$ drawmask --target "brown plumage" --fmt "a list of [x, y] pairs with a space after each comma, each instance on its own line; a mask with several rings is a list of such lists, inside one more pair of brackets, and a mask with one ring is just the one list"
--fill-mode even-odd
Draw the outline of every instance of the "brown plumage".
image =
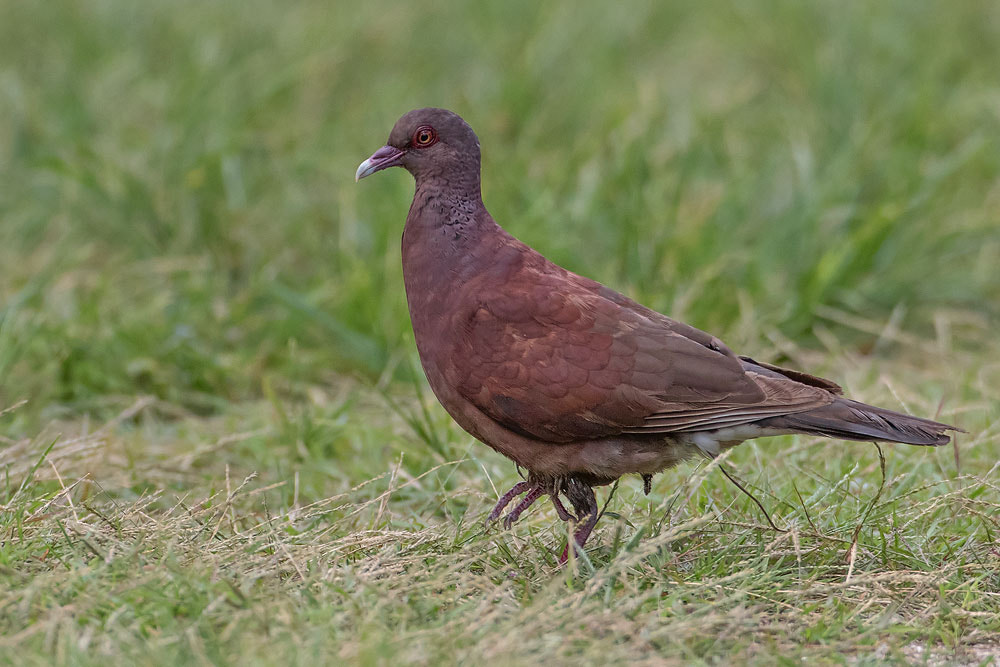
[[577, 512], [576, 542], [582, 547], [598, 518], [593, 486], [607, 484], [627, 474], [651, 475], [698, 453], [712, 455], [752, 437], [802, 432], [852, 440], [880, 440], [920, 445], [945, 445], [952, 426], [850, 401], [834, 382], [737, 356], [716, 337], [664, 316], [596, 282], [558, 267], [499, 227], [482, 204], [480, 189], [480, 147], [475, 133], [458, 115], [443, 109], [411, 110], [396, 123], [385, 146], [358, 167], [357, 180], [390, 166], [403, 166], [415, 177], [416, 189], [403, 232], [402, 255], [406, 294], [419, 355], [432, 390], [450, 415], [468, 432], [526, 469], [529, 477], [500, 499], [489, 518], [495, 520], [515, 497], [525, 494], [505, 521], [509, 525], [542, 494], [550, 496], [561, 519], [574, 519], [561, 503], [562, 493]]

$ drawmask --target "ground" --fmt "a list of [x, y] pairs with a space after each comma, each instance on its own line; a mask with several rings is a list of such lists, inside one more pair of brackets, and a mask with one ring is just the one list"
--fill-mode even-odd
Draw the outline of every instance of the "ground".
[[[990, 2], [942, 6], [908, 3], [579, 3], [242, 3], [0, 2], [0, 449], [0, 664], [285, 664], [350, 663], [755, 664], [996, 664], [1000, 650], [1000, 339], [1000, 84], [1000, 11]], [[458, 429], [429, 394], [416, 361], [400, 276], [398, 239], [413, 185], [400, 169], [354, 184], [354, 168], [383, 142], [398, 115], [424, 104], [451, 107], [471, 121], [484, 147], [484, 201], [502, 225], [560, 263], [719, 336], [740, 353], [830, 377], [857, 399], [958, 424], [969, 432], [938, 449], [787, 437], [750, 442], [713, 461], [692, 461], [657, 476], [647, 497], [637, 477], [598, 494], [605, 513], [583, 557], [557, 565], [567, 528], [541, 503], [509, 531], [482, 525], [492, 502], [519, 477], [511, 464]], [[721, 466], [742, 480], [766, 512], [726, 479]]]

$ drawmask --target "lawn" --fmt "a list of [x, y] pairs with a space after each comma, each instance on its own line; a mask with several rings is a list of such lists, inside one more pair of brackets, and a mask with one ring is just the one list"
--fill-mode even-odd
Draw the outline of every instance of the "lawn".
[[[412, 3], [0, 0], [0, 664], [700, 664], [1000, 664], [1000, 77], [1000, 9], [994, 2], [598, 2]], [[749, 442], [716, 461], [692, 461], [655, 477], [649, 497], [635, 478], [597, 495], [606, 512], [582, 559], [557, 565], [567, 528], [542, 504], [508, 532], [482, 523], [498, 493], [518, 479], [512, 464], [463, 433], [437, 404], [419, 371], [403, 293], [398, 244], [413, 181], [400, 169], [354, 184], [354, 172], [407, 109], [430, 105], [455, 109], [476, 128], [484, 151], [484, 200], [499, 223], [552, 259], [720, 337], [743, 354], [829, 376], [858, 399], [961, 425], [955, 446], [934, 449], [786, 437]], [[721, 474], [720, 464], [744, 481], [768, 515]]]

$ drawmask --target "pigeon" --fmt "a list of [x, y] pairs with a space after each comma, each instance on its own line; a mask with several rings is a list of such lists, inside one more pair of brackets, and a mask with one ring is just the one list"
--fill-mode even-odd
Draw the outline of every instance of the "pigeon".
[[[605, 486], [626, 475], [640, 475], [648, 493], [651, 476], [694, 456], [714, 457], [746, 440], [766, 436], [805, 434], [857, 441], [881, 441], [934, 446], [946, 445], [956, 427], [851, 400], [830, 380], [737, 355], [717, 337], [658, 313], [606, 286], [558, 266], [499, 226], [484, 206], [481, 195], [481, 150], [476, 133], [458, 114], [441, 108], [422, 108], [404, 114], [392, 129], [387, 142], [357, 168], [356, 181], [391, 167], [402, 166], [415, 178], [415, 193], [404, 225], [401, 245], [404, 286], [418, 354], [431, 390], [451, 417], [470, 435], [515, 462], [525, 478], [500, 498], [486, 520], [495, 521], [518, 499], [503, 521], [508, 529], [537, 499], [548, 495], [560, 519], [574, 524], [573, 542], [582, 549], [600, 517], [593, 487]], [[568, 543], [559, 561], [567, 561]]]

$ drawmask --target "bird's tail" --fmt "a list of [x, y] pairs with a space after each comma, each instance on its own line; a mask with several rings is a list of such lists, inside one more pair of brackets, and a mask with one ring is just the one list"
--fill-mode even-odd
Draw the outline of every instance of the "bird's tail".
[[838, 397], [834, 402], [813, 410], [766, 419], [758, 423], [762, 426], [797, 432], [850, 440], [869, 441], [873, 440], [904, 443], [915, 445], [940, 446], [951, 441], [947, 431], [965, 432], [957, 427]]

